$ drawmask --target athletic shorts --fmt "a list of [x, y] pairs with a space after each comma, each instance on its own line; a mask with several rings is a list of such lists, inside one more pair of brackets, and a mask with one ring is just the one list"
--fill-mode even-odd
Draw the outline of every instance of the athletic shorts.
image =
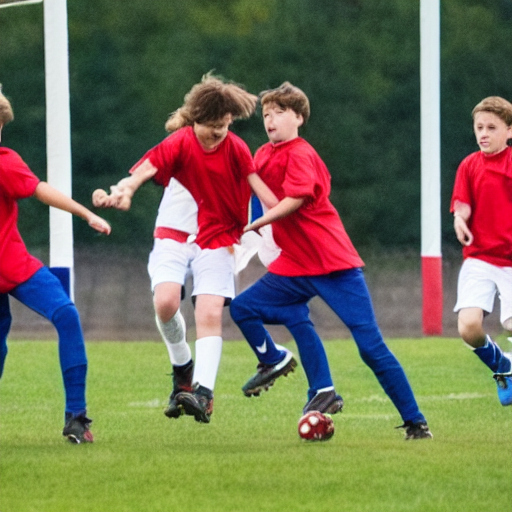
[[234, 256], [232, 251], [226, 247], [215, 249], [201, 249], [196, 243], [181, 243], [171, 239], [155, 239], [153, 248], [149, 256], [148, 271], [151, 281], [151, 288], [153, 292], [156, 285], [165, 282], [172, 282], [184, 285], [188, 274], [192, 275], [193, 285], [192, 296], [205, 294], [221, 296], [231, 298], [235, 296], [234, 273]]
[[453, 311], [457, 312], [461, 309], [474, 307], [482, 309], [486, 313], [492, 313], [496, 293], [498, 293], [501, 305], [500, 320], [502, 324], [508, 319], [512, 318], [512, 267], [499, 267], [478, 259], [472, 258], [467, 258], [463, 263], [459, 275], [457, 293], [457, 302]]

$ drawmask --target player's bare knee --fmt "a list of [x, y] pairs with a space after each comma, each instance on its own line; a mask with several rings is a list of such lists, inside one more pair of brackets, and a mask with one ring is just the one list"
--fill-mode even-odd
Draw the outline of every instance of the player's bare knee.
[[155, 296], [154, 301], [154, 306], [155, 312], [158, 317], [162, 323], [166, 323], [173, 318], [176, 314], [180, 306], [180, 302], [175, 300], [173, 297], [169, 298]]

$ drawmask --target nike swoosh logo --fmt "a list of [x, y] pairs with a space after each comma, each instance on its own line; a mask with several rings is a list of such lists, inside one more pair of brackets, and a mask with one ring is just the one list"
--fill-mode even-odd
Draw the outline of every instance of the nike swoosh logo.
[[267, 346], [266, 339], [261, 346], [256, 346], [257, 351], [262, 354], [266, 352], [267, 350]]

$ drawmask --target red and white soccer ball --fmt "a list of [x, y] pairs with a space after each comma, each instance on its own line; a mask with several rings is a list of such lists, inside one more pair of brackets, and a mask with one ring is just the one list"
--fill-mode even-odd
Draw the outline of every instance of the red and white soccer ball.
[[300, 418], [298, 424], [298, 432], [300, 437], [305, 440], [316, 441], [324, 441], [330, 439], [334, 434], [335, 430], [333, 420], [329, 415], [325, 415], [318, 411], [310, 411]]

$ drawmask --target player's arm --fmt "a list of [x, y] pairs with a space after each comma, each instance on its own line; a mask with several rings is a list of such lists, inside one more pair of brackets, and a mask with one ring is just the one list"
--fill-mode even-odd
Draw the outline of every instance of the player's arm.
[[92, 200], [95, 207], [114, 208], [126, 211], [130, 209], [132, 197], [141, 185], [155, 176], [158, 170], [148, 159], [144, 159], [140, 164], [135, 167], [129, 176], [120, 180], [117, 184], [110, 187], [110, 194], [107, 194], [104, 190], [98, 189], [93, 192]]
[[277, 205], [270, 209], [263, 215], [247, 226], [244, 230], [244, 232], [255, 230], [256, 231], [260, 228], [277, 220], [284, 218], [300, 208], [304, 202], [306, 198], [300, 198], [284, 197]]
[[460, 201], [456, 201], [454, 207], [454, 228], [457, 238], [462, 245], [468, 246], [472, 243], [474, 238], [472, 233], [468, 227], [467, 222], [471, 215], [471, 206], [468, 204]]
[[279, 200], [271, 190], [264, 182], [257, 173], [252, 173], [248, 175], [248, 182], [251, 188], [261, 202], [264, 204], [267, 209], [271, 209], [279, 203]]
[[41, 181], [36, 187], [34, 195], [37, 199], [47, 205], [66, 211], [83, 219], [94, 229], [100, 232], [108, 235], [111, 231], [111, 226], [102, 218], [98, 216], [79, 203], [64, 194], [47, 183]]

